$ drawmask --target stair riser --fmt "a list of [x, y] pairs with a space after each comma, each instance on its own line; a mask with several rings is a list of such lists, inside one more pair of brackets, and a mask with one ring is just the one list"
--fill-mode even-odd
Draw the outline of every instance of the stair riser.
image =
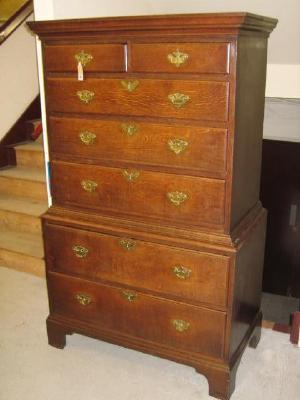
[[46, 186], [44, 182], [38, 182], [26, 180], [0, 176], [0, 193], [5, 193], [10, 195], [14, 195], [20, 197], [25, 197], [29, 198], [43, 201], [47, 201]]
[[37, 151], [31, 151], [23, 149], [19, 149], [15, 148], [17, 165], [22, 166], [35, 167], [41, 169], [45, 168], [44, 167], [44, 157], [43, 152]]
[[0, 209], [0, 229], [2, 228], [10, 230], [19, 231], [27, 233], [32, 233], [41, 234], [41, 221], [39, 217], [18, 213], [13, 212]]
[[30, 256], [13, 252], [8, 250], [2, 249], [0, 247], [0, 264], [9, 268], [28, 273], [38, 276], [43, 277], [45, 276], [45, 263], [43, 259], [37, 258]]

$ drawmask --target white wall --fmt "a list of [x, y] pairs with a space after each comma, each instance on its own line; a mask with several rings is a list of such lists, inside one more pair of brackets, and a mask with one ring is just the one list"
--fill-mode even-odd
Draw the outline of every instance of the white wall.
[[[54, 0], [33, 0], [34, 6], [35, 19], [38, 20], [50, 20], [54, 19]], [[63, 4], [66, 1], [62, 1]]]
[[300, 64], [300, 46], [295, 43], [296, 38], [300, 39], [300, 26], [299, 22], [300, 14], [300, 0], [294, 0], [201, 0], [105, 0], [52, 0], [54, 7], [54, 18], [59, 19], [85, 17], [128, 15], [155, 14], [186, 13], [200, 12], [245, 11], [256, 13], [280, 19], [280, 23], [272, 34], [269, 46], [270, 46], [269, 62], [279, 64], [283, 63], [292, 64]]
[[[0, 139], [5, 135], [34, 99], [39, 94], [38, 79], [38, 75], [36, 61], [35, 37], [29, 32], [24, 22], [0, 47], [0, 86], [1, 90], [0, 103]], [[32, 19], [31, 15], [28, 20]]]
[[300, 142], [300, 99], [266, 98], [265, 108], [264, 129], [264, 139], [279, 140], [294, 142]]

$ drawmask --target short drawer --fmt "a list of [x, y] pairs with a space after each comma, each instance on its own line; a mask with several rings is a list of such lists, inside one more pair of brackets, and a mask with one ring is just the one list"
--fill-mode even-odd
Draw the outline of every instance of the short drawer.
[[52, 154], [57, 155], [61, 159], [65, 156], [76, 156], [82, 158], [83, 163], [85, 159], [94, 160], [109, 160], [128, 161], [141, 164], [155, 165], [161, 167], [176, 167], [182, 169], [191, 169], [198, 173], [212, 173], [224, 175], [226, 166], [226, 152], [227, 130], [223, 129], [184, 125], [175, 125], [122, 120], [124, 121], [97, 119], [55, 117], [50, 117], [48, 121], [48, 135]]
[[46, 79], [46, 88], [47, 108], [48, 112], [67, 112], [97, 114], [162, 117], [214, 121], [227, 121], [228, 113], [228, 95], [229, 83], [217, 81], [197, 81], [138, 79], [124, 79], [88, 78], [82, 82], [72, 78], [51, 78]]
[[131, 47], [130, 57], [130, 63], [132, 71], [137, 72], [148, 72], [185, 73], [200, 73], [227, 74], [229, 71], [229, 43], [208, 42], [196, 43], [186, 43], [133, 43]]
[[83, 321], [100, 329], [113, 331], [158, 343], [174, 348], [205, 354], [217, 358], [221, 358], [223, 354], [226, 313], [206, 309], [144, 294], [141, 292], [123, 289], [113, 286], [88, 282], [81, 279], [50, 273], [48, 273], [48, 284], [50, 307], [51, 313], [56, 314]]
[[83, 70], [87, 72], [116, 72], [125, 70], [125, 54], [124, 45], [120, 44], [84, 44], [80, 45], [74, 44], [69, 45], [46, 45], [43, 50], [45, 71], [48, 72], [73, 72], [77, 74], [77, 67], [79, 60], [82, 64]]
[[172, 225], [188, 224], [193, 225], [222, 225], [224, 221], [224, 208], [225, 182], [221, 180], [162, 173], [142, 170], [113, 168], [53, 161], [51, 165], [51, 183], [53, 200], [55, 205], [73, 206], [81, 208], [89, 208], [98, 211], [140, 218], [154, 218], [172, 222]]
[[177, 298], [184, 298], [187, 302], [208, 304], [225, 309], [227, 302], [227, 289], [229, 261], [228, 257], [182, 249], [133, 239], [129, 237], [121, 237], [82, 230], [46, 224], [44, 230], [48, 270], [81, 276], [88, 279], [105, 281], [122, 284], [148, 290]]

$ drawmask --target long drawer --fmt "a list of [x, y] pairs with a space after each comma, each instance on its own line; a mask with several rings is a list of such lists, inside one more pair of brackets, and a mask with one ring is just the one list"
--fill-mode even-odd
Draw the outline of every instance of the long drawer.
[[73, 156], [80, 157], [84, 163], [86, 159], [93, 160], [107, 160], [128, 161], [141, 164], [157, 165], [163, 167], [177, 167], [183, 169], [191, 169], [198, 173], [218, 173], [224, 175], [226, 167], [226, 152], [227, 130], [187, 125], [177, 125], [141, 122], [137, 121], [97, 119], [58, 117], [50, 117], [48, 121], [48, 134], [51, 152], [62, 159], [66, 156]]
[[47, 252], [47, 270], [71, 274], [94, 280], [108, 281], [149, 290], [159, 294], [184, 298], [193, 303], [203, 303], [225, 308], [227, 303], [227, 291], [229, 259], [224, 256], [192, 251], [133, 239], [129, 237], [121, 237], [58, 226], [47, 223], [44, 227], [44, 233], [47, 238], [45, 244]]
[[89, 208], [97, 212], [111, 212], [133, 217], [150, 217], [172, 222], [173, 224], [214, 225], [221, 227], [224, 222], [224, 212], [225, 182], [222, 180], [170, 174], [142, 170], [114, 168], [54, 161], [51, 165], [51, 188], [54, 204], [65, 206], [73, 206], [81, 208]]
[[136, 116], [146, 116], [215, 121], [227, 121], [228, 113], [228, 97], [229, 83], [220, 81], [196, 81], [163, 79], [139, 79], [135, 78], [127, 79], [87, 78], [84, 82], [68, 77], [60, 78], [48, 77], [46, 81], [47, 112], [65, 112]]
[[158, 343], [175, 348], [200, 353], [221, 359], [223, 354], [226, 313], [193, 306], [144, 294], [140, 292], [127, 290], [117, 287], [89, 282], [77, 278], [56, 274], [48, 273], [48, 281], [49, 297], [51, 313], [57, 314], [82, 321], [101, 329], [114, 331]]

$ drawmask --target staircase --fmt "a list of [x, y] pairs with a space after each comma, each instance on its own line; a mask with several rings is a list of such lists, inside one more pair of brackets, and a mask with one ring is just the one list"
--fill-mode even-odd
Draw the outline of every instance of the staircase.
[[12, 268], [44, 277], [45, 271], [44, 258], [40, 216], [47, 210], [47, 200], [42, 139], [38, 139], [36, 142], [31, 141], [14, 146], [14, 150], [16, 154], [17, 165], [4, 168], [0, 170], [0, 265]]

